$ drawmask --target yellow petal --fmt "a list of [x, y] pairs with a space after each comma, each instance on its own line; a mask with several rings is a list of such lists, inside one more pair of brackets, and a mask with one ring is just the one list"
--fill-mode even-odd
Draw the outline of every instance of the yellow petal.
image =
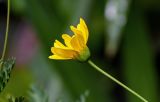
[[67, 47], [65, 46], [60, 42], [57, 40], [55, 40], [54, 45], [54, 47], [58, 48], [62, 48], [65, 49]]
[[71, 44], [74, 49], [75, 50], [79, 52], [83, 49], [85, 45], [83, 37], [80, 35], [75, 35], [72, 37]]
[[78, 23], [77, 28], [78, 30], [82, 32], [82, 34], [80, 35], [82, 35], [86, 45], [87, 41], [86, 34], [86, 32], [83, 26], [79, 24]]
[[73, 32], [74, 34], [78, 35], [82, 35], [82, 32], [73, 26], [70, 26], [70, 28]]
[[67, 47], [72, 48], [71, 44], [70, 43], [72, 38], [70, 38], [72, 37], [67, 34], [63, 34], [62, 37], [63, 38], [65, 43]]
[[77, 52], [73, 50], [69, 49], [64, 49], [52, 47], [51, 50], [54, 55], [57, 55], [63, 58], [74, 58], [77, 54]]
[[80, 24], [84, 26], [84, 28], [88, 30], [87, 26], [84, 20], [82, 19], [84, 18], [80, 18]]
[[81, 31], [74, 27], [75, 26], [70, 26], [71, 30], [73, 31], [75, 35], [72, 37], [71, 44], [73, 48], [77, 51], [81, 50], [84, 45], [85, 43], [86, 45], [84, 37]]
[[80, 29], [82, 33], [83, 31], [83, 36], [85, 40], [85, 45], [87, 43], [89, 34], [87, 26], [85, 22], [81, 17], [80, 19]]
[[77, 26], [77, 28], [73, 27], [75, 26], [70, 26], [71, 30], [75, 33], [73, 34], [80, 35], [84, 38], [85, 44], [87, 43], [89, 34], [87, 26], [85, 22], [82, 18], [80, 18], [80, 22]]
[[66, 58], [56, 55], [52, 55], [48, 57], [50, 58], [48, 59], [53, 59], [60, 60], [64, 60], [73, 59], [71, 58]]

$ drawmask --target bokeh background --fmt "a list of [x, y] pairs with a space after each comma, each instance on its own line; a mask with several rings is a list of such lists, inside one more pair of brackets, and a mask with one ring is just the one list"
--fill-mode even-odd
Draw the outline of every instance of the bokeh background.
[[[159, 102], [160, 90], [159, 84], [160, 80], [159, 76], [160, 72], [160, 27], [160, 0], [11, 0], [11, 11], [9, 41], [7, 49], [8, 52], [7, 57], [16, 57], [16, 64], [10, 80], [4, 92], [0, 96], [2, 98], [6, 97], [8, 94], [16, 96], [26, 96], [27, 98], [31, 86], [35, 85], [45, 92], [49, 99], [49, 102], [141, 102], [139, 99], [109, 79], [99, 73], [86, 63], [80, 63], [76, 61], [61, 61], [49, 60], [47, 56], [51, 55], [50, 48], [53, 44], [54, 40], [57, 39], [62, 41], [61, 36], [62, 33], [67, 33], [72, 34], [69, 27], [71, 25], [78, 25], [80, 17], [84, 18], [89, 28], [89, 38], [88, 45], [92, 54], [91, 59], [99, 66], [133, 89], [151, 102]], [[7, 0], [0, 0], [0, 52], [2, 52], [6, 24]]]

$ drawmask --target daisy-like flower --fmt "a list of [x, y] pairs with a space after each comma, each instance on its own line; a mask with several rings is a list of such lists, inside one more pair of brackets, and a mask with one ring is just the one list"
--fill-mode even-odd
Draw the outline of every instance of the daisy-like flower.
[[103, 70], [95, 64], [89, 59], [90, 55], [90, 52], [88, 46], [87, 48], [87, 43], [89, 34], [87, 26], [82, 18], [80, 18], [80, 23], [76, 26], [78, 27], [70, 26], [70, 27], [74, 34], [74, 35], [71, 36], [67, 34], [63, 34], [62, 37], [64, 40], [65, 45], [60, 42], [57, 40], [55, 40], [54, 45], [54, 47], [51, 47], [51, 53], [52, 51], [53, 55], [49, 56], [50, 59], [63, 60], [73, 59], [78, 60], [82, 62], [83, 62], [87, 61], [90, 65], [102, 74], [109, 78], [116, 83], [140, 99], [144, 102], [148, 102], [148, 101], [136, 92], [128, 87], [124, 84], [112, 76], [108, 73]]
[[51, 47], [51, 52], [54, 54], [48, 57], [51, 59], [61, 60], [65, 60], [72, 59], [78, 60], [83, 62], [88, 60], [90, 56], [90, 52], [89, 49], [86, 44], [87, 44], [88, 39], [89, 35], [88, 29], [86, 24], [84, 20], [81, 17], [80, 19], [80, 23], [76, 26], [78, 27], [70, 26], [70, 28], [74, 34], [71, 36], [67, 34], [62, 34], [62, 37], [64, 41], [65, 45], [60, 42], [57, 40], [55, 40], [54, 45], [54, 47]]

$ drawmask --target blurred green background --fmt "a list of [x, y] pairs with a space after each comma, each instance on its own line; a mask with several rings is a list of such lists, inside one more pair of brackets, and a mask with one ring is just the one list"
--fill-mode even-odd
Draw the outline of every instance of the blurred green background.
[[[43, 89], [49, 98], [49, 102], [141, 102], [138, 98], [133, 95], [93, 69], [92, 67], [85, 63], [80, 63], [76, 61], [61, 61], [49, 60], [47, 56], [51, 55], [50, 48], [52, 46], [55, 39], [61, 40], [61, 34], [66, 33], [72, 34], [69, 27], [71, 25], [78, 25], [80, 17], [84, 18], [88, 26], [89, 32], [89, 38], [88, 45], [92, 54], [91, 58], [96, 64], [115, 77], [143, 96], [151, 102], [159, 102], [160, 89], [159, 85], [160, 49], [160, 0], [84, 0], [11, 0], [11, 17], [9, 39], [9, 43], [7, 48], [8, 54], [8, 58], [12, 56], [16, 57], [16, 64], [9, 83], [4, 91], [0, 96], [3, 98], [10, 94], [15, 96], [19, 96], [23, 95], [28, 97], [28, 92], [31, 86], [34, 84]], [[0, 0], [0, 53], [2, 49], [5, 30], [6, 20], [7, 0]]]

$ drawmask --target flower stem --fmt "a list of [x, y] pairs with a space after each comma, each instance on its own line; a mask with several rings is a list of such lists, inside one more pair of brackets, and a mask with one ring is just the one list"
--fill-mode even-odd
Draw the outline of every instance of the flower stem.
[[136, 92], [131, 89], [118, 80], [106, 72], [104, 71], [96, 65], [90, 60], [88, 60], [88, 63], [94, 68], [101, 73], [109, 78], [116, 83], [124, 88], [128, 91], [132, 93], [132, 94], [136, 96], [144, 102], [148, 102], [148, 101]]
[[7, 11], [7, 20], [6, 29], [5, 38], [3, 50], [1, 60], [3, 60], [5, 55], [7, 44], [8, 36], [9, 24], [10, 10], [10, 0], [8, 0]]

